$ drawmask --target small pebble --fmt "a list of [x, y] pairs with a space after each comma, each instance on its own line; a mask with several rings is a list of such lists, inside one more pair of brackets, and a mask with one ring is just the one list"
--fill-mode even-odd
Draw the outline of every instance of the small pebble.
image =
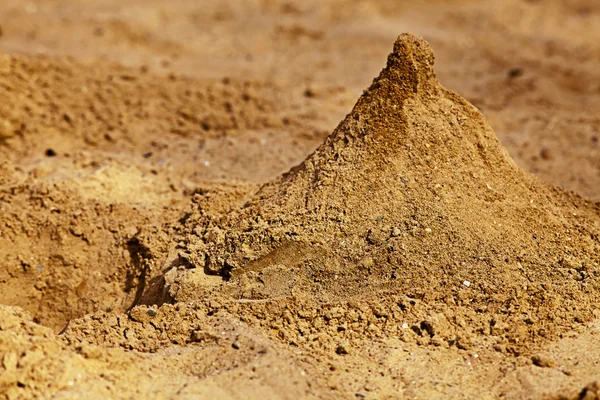
[[304, 96], [308, 98], [312, 98], [317, 97], [318, 94], [314, 87], [307, 87], [304, 92]]
[[349, 354], [349, 349], [348, 344], [344, 343], [342, 343], [338, 345], [336, 349], [336, 353], [339, 355], [345, 355]]
[[541, 159], [548, 160], [552, 159], [552, 155], [551, 151], [547, 148], [542, 148], [540, 152]]
[[497, 344], [493, 346], [493, 349], [498, 352], [505, 353], [507, 350], [506, 346], [502, 344]]
[[516, 78], [522, 75], [523, 75], [523, 71], [521, 68], [517, 67], [513, 68], [511, 68], [508, 72], [508, 76], [511, 78]]
[[556, 367], [556, 363], [552, 358], [541, 355], [533, 355], [532, 360], [533, 364], [539, 367], [544, 368], [552, 368]]
[[470, 287], [471, 283], [470, 281], [466, 281], [466, 280], [463, 282], [464, 286], [469, 287]]
[[464, 335], [458, 337], [455, 343], [458, 349], [467, 350], [471, 349], [473, 345], [470, 337], [466, 335]]

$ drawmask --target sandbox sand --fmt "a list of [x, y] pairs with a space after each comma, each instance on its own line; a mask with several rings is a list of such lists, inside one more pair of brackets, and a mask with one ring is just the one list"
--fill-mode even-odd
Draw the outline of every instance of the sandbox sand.
[[77, 398], [369, 399], [428, 398], [597, 399], [600, 388], [600, 47], [600, 6], [593, 1], [309, 1], [35, 1], [5, 0], [0, 15], [0, 399]]

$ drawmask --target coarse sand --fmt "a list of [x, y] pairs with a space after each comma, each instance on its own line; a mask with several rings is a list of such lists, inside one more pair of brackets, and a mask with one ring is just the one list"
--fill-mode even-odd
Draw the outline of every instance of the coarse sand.
[[447, 1], [415, 2], [290, 1], [206, 2], [168, 1], [96, 2], [6, 0], [0, 26], [0, 398], [315, 399], [477, 398], [598, 399], [600, 389], [600, 121], [595, 113], [600, 105], [600, 9], [593, 1]]

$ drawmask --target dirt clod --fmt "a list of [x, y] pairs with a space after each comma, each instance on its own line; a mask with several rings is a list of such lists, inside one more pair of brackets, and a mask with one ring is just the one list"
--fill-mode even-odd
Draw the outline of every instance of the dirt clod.
[[551, 358], [547, 356], [541, 355], [534, 355], [533, 357], [532, 355], [532, 360], [533, 364], [539, 367], [544, 368], [555, 368], [556, 366], [556, 362]]

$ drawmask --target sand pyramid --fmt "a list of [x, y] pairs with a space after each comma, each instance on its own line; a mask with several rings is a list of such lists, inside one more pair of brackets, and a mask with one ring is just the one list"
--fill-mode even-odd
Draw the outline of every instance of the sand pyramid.
[[[264, 186], [240, 208], [218, 215], [199, 210], [190, 223], [195, 231], [188, 237], [192, 263], [209, 271], [235, 279], [253, 272], [276, 268], [272, 276], [281, 276], [281, 286], [299, 286], [316, 294], [325, 292], [337, 296], [388, 290], [437, 301], [475, 305], [499, 312], [515, 302], [519, 309], [544, 316], [584, 308], [588, 316], [598, 295], [598, 267], [600, 263], [599, 218], [597, 205], [548, 185], [516, 167], [479, 111], [459, 95], [442, 87], [435, 77], [433, 52], [424, 39], [405, 33], [398, 38], [382, 72], [360, 98], [352, 111], [313, 154], [286, 174]], [[469, 289], [468, 300], [460, 294]]]

